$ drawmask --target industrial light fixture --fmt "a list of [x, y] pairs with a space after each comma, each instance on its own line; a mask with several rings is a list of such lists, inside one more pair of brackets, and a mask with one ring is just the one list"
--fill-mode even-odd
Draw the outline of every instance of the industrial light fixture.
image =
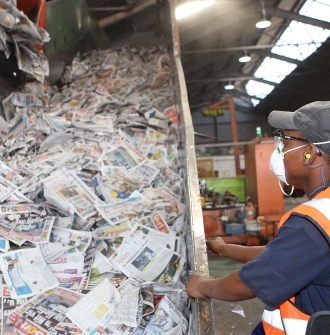
[[247, 56], [247, 52], [248, 51], [244, 50], [244, 55], [239, 58], [239, 62], [244, 63], [251, 61], [251, 58], [248, 54]]
[[234, 85], [230, 82], [228, 84], [224, 86], [225, 91], [226, 90], [230, 90], [234, 89]]
[[208, 7], [216, 2], [216, 0], [207, 0], [197, 1], [198, 0], [194, 1], [187, 2], [182, 5], [181, 5], [175, 9], [175, 16], [177, 20], [183, 19], [184, 18], [204, 9], [204, 8]]
[[266, 14], [266, 12], [263, 0], [261, 3], [262, 7], [262, 20], [260, 20], [260, 21], [256, 23], [256, 27], [260, 29], [263, 29], [268, 27], [272, 24], [271, 23], [268, 19], [267, 21]]

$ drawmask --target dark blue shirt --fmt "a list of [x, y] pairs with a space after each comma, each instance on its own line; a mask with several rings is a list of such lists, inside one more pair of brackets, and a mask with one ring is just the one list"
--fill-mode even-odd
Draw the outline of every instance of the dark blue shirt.
[[292, 214], [279, 231], [278, 236], [266, 246], [265, 250], [252, 261], [245, 264], [239, 271], [239, 275], [241, 279], [254, 293], [259, 299], [269, 306], [276, 307], [292, 296], [296, 295], [296, 306], [306, 313], [311, 314], [317, 311], [330, 310], [330, 246], [324, 236], [313, 223], [308, 220]]

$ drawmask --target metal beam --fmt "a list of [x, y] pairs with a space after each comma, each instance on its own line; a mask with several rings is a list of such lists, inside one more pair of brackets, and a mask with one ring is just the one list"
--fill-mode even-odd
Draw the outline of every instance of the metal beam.
[[89, 10], [92, 11], [98, 12], [107, 11], [119, 11], [126, 10], [131, 6], [119, 6], [117, 7], [89, 7]]
[[[244, 141], [240, 142], [233, 142], [219, 143], [203, 144], [195, 145], [195, 148], [203, 148], [220, 147], [228, 147], [235, 146], [248, 145], [255, 144], [258, 142], [248, 141]], [[273, 143], [273, 140], [263, 140], [262, 143]]]
[[260, 50], [261, 51], [257, 50], [256, 53], [265, 57], [269, 57], [273, 58], [290, 63], [295, 64], [298, 66], [304, 67], [308, 68], [307, 67], [302, 61], [288, 57], [284, 56], [274, 53], [264, 51]]
[[286, 19], [293, 20], [306, 24], [307, 24], [319, 27], [325, 29], [329, 29], [330, 31], [330, 23], [325, 21], [320, 20], [305, 16], [295, 13], [283, 10], [278, 8], [266, 7], [266, 12], [268, 15], [275, 16]]
[[216, 82], [220, 82], [239, 81], [237, 80], [243, 81], [252, 80], [256, 78], [253, 76], [245, 76], [243, 77], [232, 77], [218, 78], [200, 79], [188, 79], [187, 78], [186, 83], [203, 83]]
[[181, 51], [181, 54], [185, 55], [188, 54], [192, 54], [211, 53], [227, 52], [236, 51], [252, 50], [263, 49], [270, 49], [276, 45], [274, 44], [269, 44], [267, 45], [258, 45], [242, 46], [225, 48], [215, 49], [195, 50]]
[[194, 104], [196, 105], [191, 105], [189, 106], [190, 108], [191, 109], [204, 107], [209, 105], [213, 102], [203, 102], [205, 103]]
[[[240, 99], [244, 102], [243, 98], [248, 99], [250, 102], [250, 99], [262, 100], [264, 99], [251, 95], [249, 95], [244, 91], [235, 90], [235, 89], [230, 91], [230, 95], [234, 97], [235, 98]], [[204, 107], [209, 105], [213, 102], [206, 102], [204, 103], [200, 103], [192, 105], [190, 105], [190, 108], [191, 112], [195, 111], [199, 111]], [[221, 94], [217, 96], [213, 96], [209, 95], [207, 97], [208, 99], [212, 99], [212, 101], [215, 101], [229, 96], [229, 91], [227, 91], [223, 94]], [[239, 112], [241, 112], [243, 108], [244, 109], [249, 109], [249, 107], [244, 107], [238, 104], [236, 104]]]
[[99, 27], [102, 29], [106, 27], [116, 23], [126, 18], [146, 9], [147, 8], [157, 4], [157, 0], [139, 0], [127, 9], [127, 10], [116, 13], [108, 16], [99, 20], [98, 23]]
[[[232, 52], [238, 51], [253, 50], [258, 50], [255, 52], [258, 52], [258, 54], [261, 49], [260, 53], [263, 52], [268, 52], [266, 51], [262, 51], [262, 49], [270, 49], [276, 46], [276, 44], [262, 45], [260, 45], [256, 44], [258, 45], [244, 46], [233, 47], [214, 49], [190, 50], [182, 51], [180, 55], [197, 54], [211, 53]], [[293, 43], [281, 44], [277, 45], [280, 47], [285, 46], [299, 46], [315, 44], [317, 44], [313, 42], [310, 42], [306, 43]]]
[[270, 85], [274, 86], [278, 86], [278, 84], [277, 83], [268, 81], [261, 78], [259, 78], [252, 76], [247, 76], [245, 77], [238, 77], [218, 78], [200, 79], [196, 79], [186, 80], [186, 83], [208, 83], [217, 82], [242, 81], [253, 80], [264, 83]]

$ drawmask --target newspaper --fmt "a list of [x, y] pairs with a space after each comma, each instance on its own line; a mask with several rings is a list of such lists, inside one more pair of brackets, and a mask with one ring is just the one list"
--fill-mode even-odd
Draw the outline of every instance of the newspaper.
[[7, 165], [0, 161], [0, 174], [1, 180], [8, 182], [11, 185], [15, 187], [20, 187], [22, 186], [24, 182], [24, 178], [10, 169]]
[[145, 216], [149, 212], [151, 212], [151, 202], [147, 201], [143, 195], [137, 191], [134, 191], [130, 196], [130, 197], [118, 203], [110, 204], [96, 204], [95, 207], [102, 216], [110, 225], [114, 225], [127, 220], [140, 219], [138, 218]]
[[[97, 116], [91, 120], [87, 120], [87, 121], [83, 119], [79, 120], [80, 121], [76, 120], [72, 121], [72, 125], [77, 128], [81, 130], [90, 131], [101, 131], [107, 133], [112, 133], [114, 130], [111, 123], [112, 123], [111, 119], [107, 118], [104, 118], [105, 123], [102, 123], [102, 120], [100, 120], [100, 116]], [[108, 124], [109, 128], [107, 126]]]
[[121, 166], [126, 168], [126, 170], [129, 170], [136, 166], [140, 163], [146, 159], [140, 152], [128, 144], [124, 142], [115, 149], [110, 151], [106, 152], [103, 158], [103, 163], [107, 166]]
[[118, 325], [122, 324], [128, 327], [135, 327], [138, 325], [137, 321], [136, 316], [138, 312], [138, 307], [140, 287], [141, 286], [140, 282], [134, 280], [130, 278], [117, 288], [121, 296], [121, 299], [116, 308], [110, 320], [109, 324]]
[[[45, 228], [46, 234], [44, 238], [47, 242], [49, 239], [49, 233], [48, 235], [49, 227], [51, 230], [52, 220], [51, 218], [48, 225], [46, 214], [35, 214], [32, 212], [35, 208], [37, 211], [37, 207], [27, 206], [22, 207], [27, 211], [24, 213], [13, 214], [4, 215], [0, 215], [0, 234], [12, 242], [20, 246], [26, 241], [25, 237], [29, 236], [30, 240], [35, 238], [35, 240], [41, 242], [42, 236], [43, 231], [44, 231], [43, 227], [46, 226]], [[1, 206], [4, 212], [10, 213], [11, 209], [17, 209], [18, 206]], [[36, 224], [29, 223], [28, 220], [29, 217], [33, 220], [39, 221], [40, 217], [45, 219], [41, 219], [40, 228], [39, 230]], [[35, 236], [29, 232], [30, 228], [36, 232]], [[27, 231], [25, 232], [23, 231], [23, 227]]]
[[115, 202], [122, 201], [132, 195], [133, 191], [139, 191], [143, 188], [143, 184], [132, 179], [120, 173], [116, 173], [112, 174], [108, 174], [103, 177], [98, 174], [93, 179], [94, 188], [95, 187], [99, 194], [101, 194], [107, 203], [111, 203]]
[[[151, 318], [146, 327], [144, 334], [156, 335], [166, 334], [178, 334], [182, 331], [183, 334], [187, 334], [188, 328], [188, 322], [167, 296], [164, 297], [159, 304], [154, 314]], [[179, 332], [174, 333], [174, 329]]]
[[79, 231], [87, 231], [91, 230], [93, 226], [98, 226], [99, 224], [101, 225], [105, 222], [107, 222], [98, 214], [95, 215], [90, 217], [86, 220], [83, 219], [77, 216], [74, 216], [74, 220], [73, 223], [72, 228]]
[[124, 275], [124, 274], [116, 272], [108, 272], [101, 274], [100, 274], [96, 271], [95, 270], [97, 269], [92, 269], [92, 271], [90, 279], [88, 285], [88, 289], [92, 289], [97, 286], [106, 279], [113, 285], [117, 287], [128, 278]]
[[55, 277], [47, 266], [39, 249], [21, 249], [23, 250], [12, 251], [1, 255], [0, 260], [1, 269], [6, 283], [10, 291], [11, 298], [15, 299], [19, 299], [31, 297], [36, 294], [54, 288], [59, 284]]
[[82, 285], [82, 289], [87, 289], [88, 287], [89, 281], [91, 274], [94, 261], [96, 252], [96, 245], [95, 241], [92, 240], [85, 253], [83, 270], [83, 274], [85, 275], [85, 279]]
[[[91, 239], [91, 234], [87, 232], [78, 232], [71, 230], [58, 228], [53, 230], [52, 237], [53, 243], [42, 245], [41, 248], [49, 267], [62, 287], [75, 290], [80, 289], [86, 289], [88, 286], [89, 279], [96, 249], [95, 243]], [[53, 253], [50, 246], [59, 245], [61, 247], [53, 249]]]
[[61, 322], [57, 324], [53, 330], [52, 329], [51, 335], [80, 335], [84, 334], [82, 330], [73, 323], [69, 318], [65, 317]]
[[[86, 275], [83, 275], [83, 260], [79, 259], [74, 260], [76, 261], [66, 262], [60, 262], [62, 263], [55, 262], [48, 264], [49, 267], [56, 278], [59, 282], [61, 287], [73, 289], [80, 289], [82, 285]], [[66, 258], [68, 258], [62, 255], [62, 257], [56, 258], [61, 260]], [[78, 256], [75, 253], [74, 256]]]
[[[76, 231], [76, 230], [58, 227], [54, 227], [51, 234], [50, 241], [52, 243], [61, 245], [63, 247], [76, 248], [80, 253], [85, 253], [90, 245], [92, 240], [92, 236], [91, 232], [80, 231]], [[58, 255], [52, 254], [51, 257], [57, 257]], [[48, 258], [48, 255], [44, 254], [47, 258]]]
[[15, 327], [12, 323], [9, 318], [9, 316], [17, 307], [21, 305], [27, 301], [27, 299], [12, 299], [10, 295], [10, 291], [6, 285], [2, 285], [2, 317], [1, 315], [2, 322], [2, 330], [1, 334], [4, 335], [16, 335]]
[[1, 4], [0, 15], [0, 27], [2, 27], [1, 31], [6, 35], [6, 39], [4, 39], [0, 45], [4, 51], [7, 58], [10, 56], [10, 49], [7, 45], [6, 40], [14, 42], [15, 48], [15, 54], [18, 64], [19, 69], [28, 73], [41, 82], [43, 82], [45, 76], [49, 74], [49, 68], [47, 59], [43, 53], [36, 48], [36, 44], [42, 45], [50, 40], [48, 33], [42, 28], [38, 26], [27, 17], [23, 12], [18, 10], [16, 1], [7, 1], [3, 0]]
[[65, 169], [60, 169], [43, 180], [44, 188], [44, 195], [48, 202], [72, 215], [75, 213], [84, 219], [86, 219], [96, 214], [96, 210], [94, 208], [94, 203], [101, 202], [80, 179], [77, 175]]
[[9, 249], [9, 240], [3, 237], [0, 237], [0, 252], [7, 252]]
[[142, 281], [152, 281], [167, 284], [171, 284], [177, 281], [183, 268], [183, 260], [180, 255], [172, 251], [153, 239], [144, 234], [133, 234], [135, 235], [133, 239], [126, 248], [122, 250], [115, 256], [110, 258], [111, 261], [115, 266], [118, 269], [129, 277], [132, 277]]
[[22, 164], [35, 175], [47, 174], [59, 167], [64, 166], [66, 162], [71, 160], [77, 155], [65, 151], [60, 147], [56, 147], [52, 149], [52, 150], [32, 158], [34, 160], [23, 162]]
[[65, 314], [68, 309], [82, 299], [84, 296], [83, 294], [59, 287], [49, 290], [32, 298], [15, 310], [9, 317], [12, 322], [19, 333], [25, 335], [34, 334], [55, 335], [59, 334], [56, 329], [66, 318]]
[[147, 284], [142, 284], [141, 290], [141, 294], [143, 306], [142, 313], [142, 318], [139, 324], [140, 328], [146, 328], [146, 326], [153, 314], [157, 305], [155, 305], [155, 299], [153, 289], [153, 285]]
[[[35, 243], [44, 243], [49, 241], [51, 231], [55, 218], [56, 217], [46, 215], [44, 216], [32, 213], [22, 213], [20, 214], [13, 214], [6, 217], [6, 219], [14, 223], [14, 225], [11, 231], [9, 236], [17, 235], [27, 241]], [[4, 223], [0, 223], [2, 225]]]
[[117, 305], [121, 299], [120, 294], [116, 288], [106, 279], [87, 294], [78, 302], [72, 307], [67, 310], [66, 315], [83, 330], [85, 334], [95, 335], [102, 334], [101, 329], [108, 324]]
[[72, 216], [69, 216], [65, 217], [56, 217], [53, 226], [65, 228], [72, 228], [73, 222], [74, 217]]
[[0, 202], [7, 200], [10, 196], [14, 194], [16, 191], [17, 190], [15, 186], [11, 185], [8, 181], [4, 180], [0, 177]]
[[151, 215], [144, 217], [139, 220], [139, 223], [144, 226], [152, 228], [165, 233], [168, 234], [169, 234], [171, 230], [163, 217], [161, 213], [161, 212], [156, 210], [151, 213]]
[[89, 145], [81, 144], [77, 143], [71, 150], [74, 154], [84, 155], [85, 157], [89, 158], [93, 161], [100, 162], [104, 154], [104, 150], [101, 148], [95, 145]]
[[153, 164], [146, 162], [142, 162], [134, 168], [132, 170], [130, 173], [130, 177], [135, 180], [148, 185], [151, 184], [156, 177], [158, 175], [159, 171]]
[[157, 209], [161, 205], [165, 211], [165, 215], [164, 220], [168, 223], [179, 216], [183, 213], [183, 206], [179, 199], [179, 197], [170, 190], [166, 186], [160, 188], [154, 189], [149, 189], [145, 192], [143, 194], [145, 197], [153, 201], [158, 204]]
[[147, 235], [155, 240], [159, 243], [168, 248], [174, 250], [176, 238], [176, 233], [172, 230], [170, 230], [168, 234], [162, 232], [139, 224], [135, 224], [133, 228], [132, 226], [131, 233], [142, 233], [146, 235]]
[[[136, 48], [126, 46], [112, 50], [95, 50], [85, 54], [78, 54], [66, 69], [61, 87], [29, 81], [21, 88], [6, 98], [3, 104], [4, 118], [0, 117], [0, 161], [0, 241], [4, 240], [4, 252], [8, 253], [6, 242], [20, 254], [36, 252], [43, 256], [41, 270], [31, 267], [29, 261], [35, 262], [38, 258], [28, 259], [22, 273], [15, 260], [3, 259], [5, 281], [14, 286], [9, 279], [14, 278], [14, 284], [22, 284], [27, 278], [32, 297], [50, 288], [52, 283], [59, 289], [68, 289], [74, 293], [84, 290], [97, 291], [99, 299], [88, 299], [84, 308], [71, 305], [76, 319], [83, 323], [95, 321], [94, 317], [100, 317], [102, 323], [80, 327], [66, 316], [49, 331], [52, 335], [65, 334], [99, 333], [120, 335], [161, 333], [162, 330], [147, 328], [147, 324], [154, 315], [159, 302], [166, 295], [180, 312], [189, 319], [188, 299], [182, 288], [186, 255], [183, 185], [185, 171], [180, 164], [178, 145], [180, 141], [177, 107], [174, 103], [169, 60], [164, 47]], [[48, 71], [45, 58], [28, 46], [29, 42], [19, 35], [23, 29], [12, 38], [20, 67], [41, 81]], [[162, 333], [180, 335], [184, 329], [180, 322]], [[33, 31], [30, 23], [22, 20], [27, 30], [44, 37], [42, 31]], [[44, 280], [41, 291], [32, 285], [40, 282], [40, 275]], [[6, 40], [2, 39], [0, 29], [0, 49], [5, 50]], [[159, 290], [156, 286], [163, 282], [168, 289]], [[114, 300], [102, 304], [106, 294]], [[38, 324], [37, 331], [45, 333]], [[16, 293], [20, 300], [23, 295]], [[108, 283], [105, 288], [100, 285]]]
[[163, 112], [163, 113], [169, 120], [172, 124], [177, 125], [179, 121], [178, 113], [177, 108], [174, 104], [173, 106], [166, 108]]
[[113, 269], [113, 265], [109, 262], [107, 257], [104, 255], [98, 250], [96, 250], [94, 261], [92, 265], [92, 269], [93, 273], [94, 276], [109, 272], [111, 272]]
[[106, 239], [114, 239], [117, 237], [121, 237], [126, 236], [127, 233], [130, 232], [131, 228], [132, 228], [131, 224], [123, 215], [119, 215], [112, 218], [111, 219], [112, 223], [114, 221], [120, 220], [121, 222], [113, 225], [108, 223], [103, 224], [100, 226], [94, 229], [92, 227], [92, 235], [95, 240]]

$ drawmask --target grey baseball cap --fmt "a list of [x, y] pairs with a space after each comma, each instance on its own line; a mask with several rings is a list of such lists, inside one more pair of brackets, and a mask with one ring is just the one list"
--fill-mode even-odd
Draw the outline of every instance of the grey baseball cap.
[[[268, 117], [268, 122], [273, 128], [282, 129], [299, 130], [310, 142], [315, 143], [330, 141], [330, 101], [316, 101], [303, 106], [294, 112], [280, 111], [275, 110], [270, 113]], [[316, 145], [318, 148], [330, 156], [330, 142], [329, 143]]]

